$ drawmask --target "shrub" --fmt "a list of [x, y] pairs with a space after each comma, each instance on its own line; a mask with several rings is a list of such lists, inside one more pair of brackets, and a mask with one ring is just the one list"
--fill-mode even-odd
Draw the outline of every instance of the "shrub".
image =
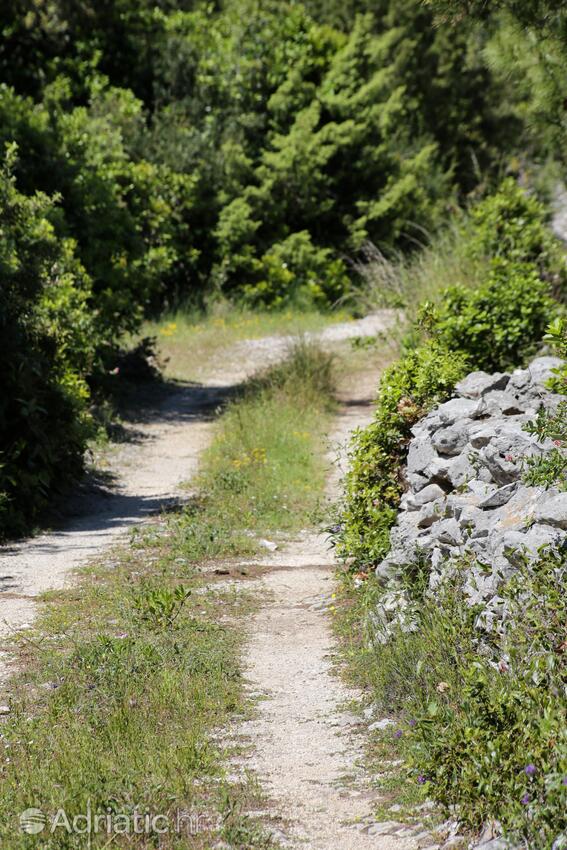
[[547, 215], [544, 205], [535, 197], [523, 190], [513, 178], [507, 178], [498, 189], [470, 209], [470, 225], [469, 250], [472, 255], [481, 255], [492, 258], [498, 257], [517, 262], [530, 262], [538, 264], [542, 269], [548, 271], [558, 258], [558, 243], [546, 226]]
[[439, 342], [450, 350], [460, 350], [466, 353], [475, 368], [486, 370], [503, 370], [520, 365], [536, 352], [543, 338], [547, 326], [557, 313], [557, 306], [550, 295], [549, 284], [542, 280], [533, 264], [502, 259], [494, 259], [487, 281], [474, 290], [459, 286], [450, 287], [443, 292], [438, 306], [425, 305], [420, 316], [422, 324]]
[[315, 305], [324, 307], [337, 301], [349, 289], [349, 281], [345, 264], [341, 259], [337, 258], [331, 250], [313, 245], [310, 235], [306, 230], [292, 235], [275, 245], [262, 257], [259, 283], [242, 286], [242, 294], [245, 300], [255, 303], [265, 304], [276, 308], [284, 306], [287, 301], [306, 306]]
[[52, 202], [44, 195], [24, 196], [16, 188], [12, 170], [15, 160], [15, 149], [11, 147], [0, 174], [0, 227], [3, 237], [0, 244], [0, 360], [4, 364], [0, 402], [0, 535], [21, 531], [45, 505], [49, 496], [80, 471], [89, 423], [87, 411], [88, 391], [84, 378], [92, 366], [94, 347], [92, 323], [87, 307], [91, 283], [75, 257], [73, 242], [58, 239], [47, 217], [52, 211]]
[[345, 481], [345, 499], [337, 542], [339, 555], [354, 557], [360, 566], [374, 563], [386, 555], [389, 547], [389, 531], [396, 518], [398, 505], [403, 489], [401, 469], [406, 457], [412, 426], [435, 405], [448, 397], [457, 381], [466, 373], [467, 363], [465, 356], [457, 352], [452, 352], [433, 340], [411, 351], [385, 372], [381, 379], [375, 416], [371, 425], [355, 434], [350, 455], [351, 465]]
[[[451, 243], [460, 257], [484, 258], [477, 271], [485, 268], [485, 252], [504, 253], [491, 258], [487, 278], [478, 280], [476, 274], [471, 276], [474, 286], [456, 285], [444, 289], [436, 304], [426, 302], [419, 311], [419, 327], [413, 329], [409, 341], [417, 345], [425, 330], [429, 333], [430, 344], [422, 344], [385, 373], [381, 383], [375, 420], [368, 428], [355, 436], [351, 457], [351, 469], [346, 478], [346, 495], [338, 541], [340, 555], [353, 558], [360, 565], [372, 564], [386, 555], [389, 547], [389, 531], [395, 520], [403, 485], [402, 469], [412, 426], [434, 404], [447, 398], [466, 369], [503, 370], [519, 365], [537, 351], [548, 325], [558, 313], [558, 306], [550, 294], [550, 284], [541, 278], [541, 269], [553, 254], [553, 241], [544, 231], [542, 206], [507, 181], [499, 192], [479, 204], [471, 213], [471, 223], [463, 227], [461, 236]], [[491, 241], [496, 230], [503, 241]]]
[[[552, 440], [555, 445], [541, 456], [526, 457], [525, 483], [532, 486], [556, 486], [567, 490], [567, 399], [563, 398], [559, 403], [556, 410], [552, 412], [543, 408], [539, 410], [536, 419], [526, 425], [525, 430], [529, 433], [536, 435], [539, 441], [543, 442], [546, 438]], [[558, 318], [548, 329], [546, 338], [555, 348], [558, 354], [566, 361], [563, 366], [555, 370], [555, 374], [549, 382], [550, 388], [560, 395], [567, 396], [567, 320]]]

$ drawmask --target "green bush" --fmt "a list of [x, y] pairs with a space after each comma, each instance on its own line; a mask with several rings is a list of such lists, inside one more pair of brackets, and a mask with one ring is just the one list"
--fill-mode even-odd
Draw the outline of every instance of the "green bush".
[[314, 246], [308, 231], [293, 234], [281, 242], [274, 244], [261, 260], [260, 280], [256, 283], [242, 286], [242, 297], [254, 304], [265, 304], [275, 308], [282, 307], [288, 301], [306, 306], [314, 305], [324, 307], [337, 301], [348, 290], [349, 282], [345, 263], [334, 254], [331, 250]]
[[466, 353], [475, 368], [488, 371], [505, 370], [522, 364], [535, 353], [543, 338], [547, 326], [557, 313], [557, 305], [550, 295], [549, 284], [541, 279], [535, 266], [530, 263], [510, 261], [506, 259], [494, 259], [487, 281], [474, 290], [459, 286], [451, 287], [442, 292], [439, 306], [425, 305], [421, 313], [421, 322], [431, 335], [450, 350], [460, 350]]
[[458, 352], [452, 352], [436, 342], [431, 342], [409, 352], [398, 362], [385, 371], [380, 383], [376, 414], [371, 425], [355, 434], [350, 455], [350, 468], [345, 479], [345, 499], [337, 541], [338, 553], [344, 557], [353, 557], [360, 566], [375, 563], [386, 555], [389, 548], [389, 531], [396, 519], [398, 506], [404, 487], [401, 470], [406, 457], [412, 426], [436, 404], [447, 399], [455, 384], [467, 371], [466, 357]]
[[469, 254], [474, 258], [501, 258], [514, 262], [534, 264], [541, 276], [551, 283], [555, 294], [564, 297], [566, 293], [567, 271], [563, 247], [550, 231], [545, 207], [537, 198], [523, 190], [514, 179], [508, 178], [500, 186], [498, 190], [471, 208], [467, 238]]
[[197, 256], [189, 231], [187, 216], [192, 203], [194, 178], [132, 155], [129, 139], [143, 122], [142, 105], [129, 91], [108, 88], [102, 80], [94, 87], [87, 106], [72, 107], [67, 79], [59, 78], [46, 90], [44, 103], [38, 105], [5, 87], [0, 87], [0, 143], [16, 141], [19, 146], [19, 160], [15, 168], [18, 187], [30, 195], [37, 190], [60, 196], [62, 202], [49, 214], [59, 236], [72, 236], [76, 243], [76, 251], [92, 281], [92, 293], [97, 341], [100, 350], [116, 347], [122, 334], [137, 330], [149, 305], [161, 302], [166, 294], [182, 287], [190, 288], [195, 279], [194, 268]]
[[[531, 486], [556, 486], [563, 490], [567, 488], [567, 399], [563, 398], [559, 403], [556, 410], [552, 412], [543, 408], [538, 411], [536, 418], [524, 427], [527, 432], [536, 436], [541, 443], [547, 438], [553, 441], [553, 447], [541, 455], [526, 458], [526, 468], [523, 476], [525, 483]], [[562, 367], [556, 369], [549, 383], [550, 388], [562, 396], [567, 396], [567, 320], [559, 317], [548, 329], [546, 338], [554, 347], [558, 355], [565, 361]]]
[[17, 191], [12, 171], [15, 160], [15, 148], [10, 148], [0, 175], [0, 227], [3, 237], [0, 243], [0, 359], [3, 364], [0, 401], [0, 536], [22, 530], [46, 504], [48, 497], [80, 471], [89, 423], [87, 408], [89, 393], [84, 378], [92, 368], [94, 353], [94, 333], [88, 306], [91, 282], [75, 256], [73, 242], [58, 239], [47, 217], [52, 212], [52, 203], [46, 196], [37, 194], [29, 198]]

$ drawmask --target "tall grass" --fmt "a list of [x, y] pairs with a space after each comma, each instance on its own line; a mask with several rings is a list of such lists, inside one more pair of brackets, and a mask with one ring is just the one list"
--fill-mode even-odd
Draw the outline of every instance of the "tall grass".
[[334, 371], [332, 357], [310, 343], [299, 341], [292, 349], [287, 359], [253, 378], [244, 389], [242, 397], [230, 404], [219, 423], [216, 437], [210, 449], [204, 454], [201, 472], [195, 483], [199, 494], [176, 524], [179, 543], [186, 556], [192, 558], [226, 556], [251, 553], [255, 548], [254, 539], [273, 530], [292, 531], [305, 525], [317, 509], [324, 484], [326, 470], [321, 439], [333, 408]]
[[457, 284], [474, 287], [482, 281], [487, 269], [487, 260], [473, 258], [467, 249], [469, 237], [467, 220], [464, 214], [459, 221], [452, 223], [426, 241], [412, 254], [387, 257], [369, 242], [365, 245], [361, 258], [354, 266], [364, 283], [359, 298], [365, 310], [372, 310], [387, 307], [399, 307], [403, 309], [409, 322], [415, 319], [418, 306], [425, 301], [435, 301], [446, 287]]

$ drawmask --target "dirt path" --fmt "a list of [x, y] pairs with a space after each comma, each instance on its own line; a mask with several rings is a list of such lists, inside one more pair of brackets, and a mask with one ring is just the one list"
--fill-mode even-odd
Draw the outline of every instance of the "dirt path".
[[[271, 569], [259, 582], [270, 600], [254, 618], [245, 663], [245, 673], [252, 692], [260, 697], [254, 718], [237, 729], [235, 734], [252, 744], [244, 766], [256, 772], [276, 812], [284, 818], [284, 843], [307, 850], [409, 850], [418, 846], [411, 829], [395, 824], [374, 824], [371, 803], [378, 798], [361, 766], [363, 741], [360, 720], [345, 707], [350, 700], [360, 699], [360, 694], [345, 687], [332, 672], [333, 642], [328, 610], [332, 603], [334, 558], [325, 536], [307, 532], [261, 563]], [[371, 374], [349, 393], [331, 440], [331, 458], [336, 455], [336, 446], [344, 447], [352, 430], [370, 421], [378, 375]], [[340, 474], [336, 467], [329, 480], [329, 494], [334, 496]]]
[[[196, 472], [200, 454], [210, 440], [215, 410], [244, 379], [267, 364], [283, 357], [293, 339], [289, 337], [271, 337], [261, 340], [249, 340], [224, 351], [222, 368], [214, 364], [205, 386], [186, 385], [170, 395], [148, 420], [130, 422], [130, 440], [111, 453], [109, 466], [115, 482], [111, 487], [73, 496], [73, 514], [60, 530], [42, 534], [28, 541], [0, 549], [0, 638], [26, 626], [34, 618], [36, 598], [47, 590], [60, 588], [69, 582], [74, 570], [88, 562], [125, 536], [132, 527], [187, 495], [180, 487]], [[321, 333], [310, 335], [329, 347], [348, 338], [374, 335], [387, 329], [396, 318], [392, 311], [384, 311], [361, 320], [331, 326]], [[0, 682], [7, 673], [0, 654]]]

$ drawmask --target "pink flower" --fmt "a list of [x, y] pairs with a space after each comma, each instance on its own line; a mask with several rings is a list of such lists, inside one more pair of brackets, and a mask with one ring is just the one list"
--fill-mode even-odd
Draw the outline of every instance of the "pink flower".
[[116, 367], [108, 372], [111, 375], [118, 375], [120, 370], [119, 367]]
[[560, 440], [554, 440], [553, 442], [554, 446], [559, 447], [563, 446], [562, 445], [562, 441]]
[[505, 456], [505, 460], [509, 462], [513, 462], [514, 460], [514, 459], [513, 455], [509, 454], [506, 454]]

